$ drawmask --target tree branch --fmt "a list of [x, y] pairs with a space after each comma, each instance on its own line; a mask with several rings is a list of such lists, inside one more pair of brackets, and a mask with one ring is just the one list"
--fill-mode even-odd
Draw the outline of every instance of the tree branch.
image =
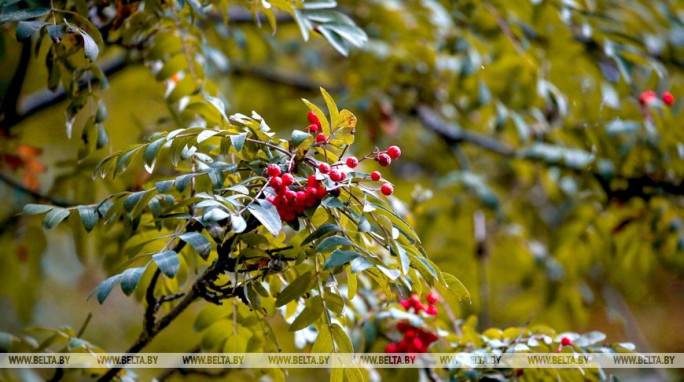
[[[196, 279], [191, 288], [180, 301], [177, 305], [173, 307], [169, 313], [162, 317], [151, 326], [147, 323], [138, 338], [131, 347], [127, 350], [126, 354], [135, 354], [139, 352], [149, 344], [156, 336], [160, 332], [164, 329], [172, 322], [196, 300], [200, 298], [205, 298], [205, 294], [207, 290], [207, 286], [215, 280], [223, 272], [231, 269], [232, 264], [230, 260], [234, 260], [227, 256], [223, 256], [219, 253], [219, 259], [206, 269], [202, 275]], [[249, 219], [247, 227], [242, 233], [233, 235], [224, 242], [220, 247], [230, 249], [239, 237], [256, 229], [260, 225], [256, 219]], [[112, 380], [120, 371], [122, 367], [116, 366], [107, 371], [98, 381], [102, 382]], [[233, 292], [222, 296], [224, 298], [232, 298], [238, 295], [238, 288], [233, 288]], [[185, 244], [181, 240], [178, 245]]]
[[21, 52], [17, 68], [11, 81], [5, 93], [5, 96], [0, 107], [0, 128], [9, 134], [9, 127], [12, 125], [6, 125], [4, 121], [10, 121], [18, 117], [18, 101], [26, 75], [31, 55], [31, 39], [27, 39], [22, 42]]
[[39, 201], [47, 201], [54, 205], [61, 207], [70, 207], [75, 205], [74, 203], [58, 198], [43, 194], [37, 191], [28, 188], [12, 178], [0, 172], [0, 180], [18, 191], [29, 195], [33, 197]]

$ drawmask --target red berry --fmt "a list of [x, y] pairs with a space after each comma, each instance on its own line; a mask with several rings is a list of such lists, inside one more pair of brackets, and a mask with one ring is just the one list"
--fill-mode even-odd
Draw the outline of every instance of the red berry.
[[674, 104], [675, 100], [674, 96], [669, 92], [664, 92], [662, 95], [662, 99], [665, 104], [669, 106], [671, 106]]
[[281, 170], [278, 164], [269, 164], [267, 168], [267, 172], [270, 177], [275, 177], [280, 175], [281, 174]]
[[272, 188], [277, 189], [281, 188], [283, 186], [283, 182], [281, 177], [277, 176], [273, 176], [275, 177], [270, 178], [269, 183]]
[[[402, 333], [405, 333], [410, 330], [414, 328], [414, 327], [407, 322], [403, 321], [402, 321], [397, 324], [397, 330]], [[407, 303], [407, 307], [405, 308], [408, 308], [408, 300], [402, 300], [403, 303], [405, 301]], [[402, 304], [402, 305], [403, 306], [405, 304]]]
[[382, 176], [380, 172], [379, 171], [375, 171], [370, 174], [372, 180], [374, 181], [378, 181], [380, 180]]
[[330, 173], [330, 178], [333, 182], [337, 182], [341, 180], [342, 178], [342, 174], [337, 170], [331, 170]]
[[412, 341], [413, 346], [415, 347], [417, 352], [423, 351], [423, 343], [421, 339], [419, 338], [414, 338]]
[[391, 159], [389, 155], [384, 153], [380, 153], [376, 158], [381, 167], [386, 167], [390, 165], [392, 160]]
[[266, 200], [272, 204], [274, 204], [275, 198], [273, 197], [266, 197]]
[[319, 167], [319, 171], [323, 174], [328, 174], [330, 171], [330, 165], [326, 163], [320, 163], [318, 169]]
[[410, 301], [408, 300], [401, 300], [400, 303], [403, 308], [408, 310], [411, 305]]
[[438, 297], [435, 293], [431, 292], [426, 296], [426, 298], [428, 303], [430, 304], [434, 304], [438, 301]]
[[285, 190], [285, 198], [288, 202], [296, 200], [296, 192], [291, 190], [287, 190], [286, 192]]
[[333, 188], [335, 189], [330, 190], [330, 194], [333, 196], [337, 197], [340, 196], [341, 192], [341, 190], [338, 186], [338, 188]]
[[381, 193], [387, 196], [392, 195], [394, 189], [392, 185], [388, 183], [384, 183], [381, 187]]
[[401, 155], [401, 151], [399, 147], [397, 146], [390, 146], [387, 150], [387, 154], [393, 159], [398, 159]]
[[391, 343], [387, 345], [385, 349], [385, 353], [396, 353], [398, 352], [398, 348], [397, 344]]
[[418, 314], [420, 312], [426, 310], [426, 308], [423, 304], [419, 302], [420, 303], [413, 304], [415, 305], [413, 307]]
[[358, 159], [352, 156], [346, 159], [346, 165], [350, 168], [354, 168], [358, 166]]
[[436, 315], [438, 314], [438, 308], [434, 305], [429, 305], [426, 310], [426, 314], [435, 316]]
[[308, 126], [308, 129], [310, 133], [316, 133], [319, 129], [318, 125], [314, 124], [312, 124]]
[[289, 186], [293, 184], [295, 179], [294, 178], [291, 174], [287, 173], [286, 173], [281, 176], [283, 184], [285, 187]]
[[411, 303], [414, 304], [418, 303], [420, 302], [420, 298], [417, 293], [412, 293], [410, 296]]
[[414, 330], [409, 330], [405, 332], [404, 337], [405, 338], [410, 340], [416, 337], [417, 335], [416, 331]]
[[346, 173], [341, 171], [340, 174], [340, 181], [342, 181], [346, 179]]
[[564, 346], [572, 345], [573, 343], [573, 342], [570, 338], [566, 337], [562, 337], [561, 341], [561, 345]]
[[649, 104], [653, 102], [657, 99], [657, 94], [653, 91], [649, 90], [641, 93], [639, 97], [639, 101], [641, 105], [644, 105]]
[[324, 198], [327, 194], [327, 192], [326, 188], [321, 186], [322, 187], [317, 187], [316, 192], [317, 190], [317, 198], [320, 200]]
[[320, 124], [320, 121], [318, 117], [315, 112], [311, 111], [309, 111], [307, 115], [308, 121], [312, 124], [316, 124], [316, 125]]
[[324, 133], [320, 133], [316, 135], [315, 140], [317, 143], [321, 143], [326, 141], [326, 137]]
[[309, 187], [318, 187], [320, 184], [321, 183], [317, 180], [315, 175], [310, 175], [308, 178], [307, 183]]

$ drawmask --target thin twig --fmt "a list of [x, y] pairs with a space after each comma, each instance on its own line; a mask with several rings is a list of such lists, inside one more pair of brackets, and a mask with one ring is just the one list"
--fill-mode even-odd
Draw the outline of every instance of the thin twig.
[[17, 190], [21, 192], [29, 195], [35, 198], [40, 201], [42, 200], [47, 201], [56, 206], [63, 207], [71, 207], [75, 205], [74, 203], [58, 198], [47, 195], [31, 189], [23, 185], [17, 181], [10, 177], [0, 172], [0, 181], [5, 183]]

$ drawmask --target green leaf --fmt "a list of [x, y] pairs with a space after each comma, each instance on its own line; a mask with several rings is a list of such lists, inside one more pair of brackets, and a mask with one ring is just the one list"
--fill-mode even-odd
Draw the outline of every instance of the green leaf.
[[100, 304], [102, 304], [108, 296], [114, 287], [120, 280], [122, 276], [121, 274], [117, 274], [105, 280], [96, 287], [91, 294], [87, 297], [89, 298], [94, 294], [96, 294], [97, 299]]
[[45, 216], [43, 224], [46, 229], [50, 229], [54, 227], [61, 222], [70, 215], [70, 211], [63, 208], [55, 207]]
[[167, 180], [163, 181], [160, 181], [155, 183], [155, 188], [161, 193], [163, 193], [167, 191], [174, 185], [175, 181], [176, 180]]
[[313, 274], [309, 271], [299, 276], [282, 291], [278, 296], [275, 303], [276, 307], [282, 306], [298, 298], [308, 291], [313, 278]]
[[291, 150], [297, 148], [304, 142], [308, 139], [312, 139], [312, 136], [309, 134], [299, 130], [294, 130], [291, 135], [291, 139], [290, 140], [292, 144]]
[[205, 307], [204, 307], [195, 320], [193, 328], [196, 332], [202, 331], [221, 319], [229, 315], [224, 306], [218, 306], [213, 304], [209, 304]]
[[351, 341], [346, 333], [342, 327], [336, 323], [332, 323], [332, 336], [337, 346], [337, 352], [342, 353], [354, 353], [353, 347]]
[[457, 310], [460, 303], [464, 301], [470, 301], [470, 294], [460, 280], [451, 274], [442, 272], [445, 283], [435, 283], [435, 287], [440, 294], [449, 304], [453, 310]]
[[166, 276], [170, 278], [174, 278], [178, 271], [180, 267], [180, 263], [178, 254], [172, 250], [169, 250], [156, 254], [151, 259], [157, 264], [159, 268]]
[[326, 238], [319, 243], [316, 248], [316, 251], [320, 253], [324, 252], [332, 248], [342, 246], [353, 246], [353, 244], [350, 240], [343, 236], [334, 235], [336, 236], [331, 236]]
[[319, 319], [324, 309], [322, 297], [317, 295], [311, 299], [309, 304], [299, 315], [293, 322], [290, 327], [289, 330], [293, 332], [306, 328], [314, 322]]
[[343, 229], [339, 226], [335, 224], [324, 224], [319, 227], [306, 238], [302, 241], [301, 246], [304, 246], [312, 242], [321, 237], [333, 232], [343, 232]]
[[149, 144], [146, 149], [143, 156], [146, 164], [151, 167], [153, 166], [156, 160], [157, 155], [160, 149], [166, 142], [165, 138], [161, 138]]
[[327, 326], [325, 326], [319, 329], [318, 335], [312, 347], [311, 352], [314, 353], [329, 353], [334, 350], [334, 346], [331, 334], [331, 332]]
[[51, 210], [56, 207], [40, 204], [26, 204], [23, 208], [22, 213], [28, 215], [34, 215], [43, 213], [47, 212]]
[[243, 133], [235, 135], [230, 135], [230, 137], [231, 143], [237, 152], [240, 152], [242, 149], [246, 140], [246, 133]]
[[326, 270], [349, 263], [356, 258], [361, 256], [361, 254], [357, 252], [353, 251], [343, 250], [335, 250], [328, 258], [325, 263], [323, 268]]
[[325, 89], [321, 87], [320, 90], [326, 103], [330, 116], [331, 124], [332, 122], [331, 128], [337, 127], [339, 116], [339, 110], [336, 104], [333, 99], [330, 95]]
[[191, 245], [198, 254], [205, 260], [207, 259], [211, 250], [211, 244], [209, 240], [201, 234], [196, 232], [187, 232], [179, 236], [180, 239], [187, 243]]
[[37, 6], [26, 9], [8, 12], [3, 11], [0, 15], [0, 24], [30, 19], [42, 16], [48, 14], [50, 11], [50, 9], [44, 7]]
[[132, 268], [128, 269], [122, 273], [120, 283], [121, 288], [124, 293], [128, 296], [134, 291], [138, 284], [148, 265], [146, 265], [142, 267]]
[[275, 206], [267, 201], [263, 200], [259, 200], [259, 203], [250, 203], [247, 207], [248, 209], [264, 226], [274, 237], [277, 237], [282, 227], [280, 216]]
[[84, 53], [86, 57], [90, 59], [91, 62], [94, 62], [97, 58], [99, 54], [99, 48], [97, 44], [90, 35], [83, 30], [78, 29], [78, 33], [79, 32], [83, 38], [84, 42]]
[[235, 214], [231, 214], [230, 216], [231, 222], [231, 230], [236, 233], [240, 233], [244, 231], [247, 227], [247, 225], [245, 219], [240, 215]]
[[17, 25], [16, 34], [16, 38], [19, 42], [31, 38], [38, 30], [49, 23], [42, 21], [22, 21]]
[[99, 216], [95, 210], [95, 207], [85, 206], [79, 206], [78, 211], [82, 222], [87, 232], [90, 232], [98, 222]]
[[344, 300], [340, 295], [326, 291], [324, 295], [325, 305], [328, 309], [338, 314], [342, 313], [345, 305]]

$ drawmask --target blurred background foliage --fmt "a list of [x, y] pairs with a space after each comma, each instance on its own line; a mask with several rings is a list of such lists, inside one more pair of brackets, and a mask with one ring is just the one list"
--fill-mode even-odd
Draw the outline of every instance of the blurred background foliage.
[[[195, 41], [197, 61], [207, 89], [220, 89], [231, 112], [258, 111], [277, 132], [307, 126], [302, 97], [321, 103], [318, 86], [326, 87], [342, 107], [357, 114], [357, 152], [399, 143], [405, 155], [385, 176], [395, 184], [395, 193], [433, 260], [464, 282], [474, 300], [463, 306], [460, 316], [477, 315], [479, 329], [543, 323], [561, 330], [597, 329], [608, 333], [608, 341], [633, 341], [640, 351], [684, 352], [684, 300], [684, 204], [684, 127], [681, 123], [684, 65], [684, 1], [601, 0], [451, 1], [421, 0], [393, 1], [344, 1], [337, 7], [369, 35], [365, 44], [335, 46], [313, 29], [307, 42], [291, 15], [276, 12], [277, 31], [269, 25], [262, 2], [220, 2], [232, 17], [227, 24], [208, 16], [182, 28], [201, 28], [204, 40]], [[164, 94], [171, 80], [151, 73], [161, 70], [129, 44], [136, 36], [104, 35], [118, 41], [100, 52], [96, 63], [107, 74], [109, 87], [98, 92], [107, 108], [106, 133], [110, 140], [100, 149], [83, 153], [81, 136], [90, 116], [97, 112], [99, 97], [86, 103], [84, 112], [74, 114], [72, 138], [65, 133], [65, 111], [73, 100], [56, 102], [47, 88], [49, 43], [44, 43], [25, 62], [14, 23], [0, 25], [0, 94], [3, 104], [0, 171], [2, 175], [0, 217], [0, 331], [16, 332], [27, 326], [79, 326], [90, 311], [95, 315], [88, 330], [111, 350], [124, 349], [138, 329], [142, 309], [120, 294], [113, 294], [103, 307], [85, 298], [115, 265], [108, 262], [125, 245], [126, 231], [117, 229], [86, 236], [79, 222], [45, 233], [37, 220], [16, 215], [26, 202], [91, 203], [114, 191], [145, 183], [145, 170], [131, 171], [116, 181], [92, 180], [92, 169], [100, 159], [157, 131], [175, 128]], [[171, 329], [148, 350], [192, 347], [191, 336], [179, 335]], [[670, 107], [658, 100], [641, 106], [638, 97], [645, 90], [671, 91], [678, 100]], [[192, 324], [188, 315], [172, 325], [178, 329]], [[125, 30], [144, 33], [147, 26], [143, 21]], [[12, 83], [25, 68], [25, 80], [19, 90]], [[182, 68], [178, 73], [186, 76], [199, 69]]]

